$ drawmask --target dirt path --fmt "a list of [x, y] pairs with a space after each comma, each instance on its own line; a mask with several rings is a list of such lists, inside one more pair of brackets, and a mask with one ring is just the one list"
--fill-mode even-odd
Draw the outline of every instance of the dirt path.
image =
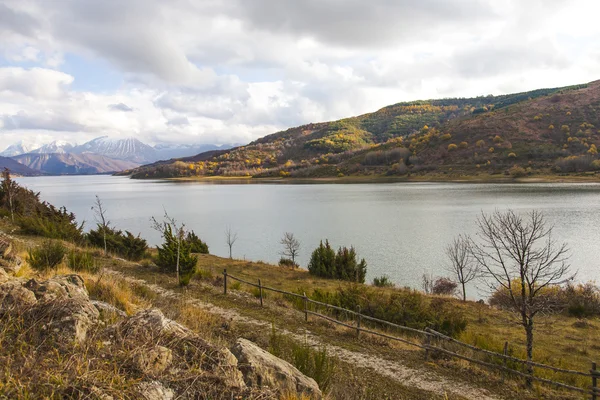
[[[312, 346], [320, 348], [325, 346], [329, 354], [347, 363], [367, 368], [380, 375], [393, 379], [408, 387], [413, 387], [440, 395], [451, 394], [474, 400], [490, 400], [499, 399], [483, 389], [477, 388], [461, 382], [450, 381], [445, 377], [425, 369], [417, 369], [403, 364], [398, 360], [392, 361], [372, 355], [356, 352], [322, 342], [319, 338], [307, 330], [303, 335], [282, 329], [277, 329], [282, 333], [298, 341], [307, 342]], [[198, 299], [186, 297], [186, 302], [215, 315], [247, 324], [258, 326], [262, 328], [271, 329], [271, 323], [247, 317], [232, 309], [226, 309]], [[182, 300], [184, 296], [176, 292], [146, 281], [128, 276], [118, 271], [106, 269], [106, 272], [120, 277], [128, 282], [144, 286], [162, 297]]]

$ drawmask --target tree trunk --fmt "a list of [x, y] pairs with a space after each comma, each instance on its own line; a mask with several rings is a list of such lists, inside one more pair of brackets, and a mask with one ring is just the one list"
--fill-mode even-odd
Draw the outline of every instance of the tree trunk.
[[229, 258], [232, 259], [232, 245], [229, 245]]
[[[533, 320], [530, 318], [528, 318], [525, 328], [526, 332], [526, 340], [527, 362], [531, 362], [533, 357], [533, 345], [534, 341], [533, 328]], [[529, 363], [527, 365], [527, 374], [533, 376], [533, 366]], [[526, 386], [530, 388], [532, 385], [532, 381], [529, 377], [526, 380]]]
[[104, 226], [103, 229], [103, 234], [104, 248], [104, 252], [105, 258], [107, 255], [107, 249], [106, 232], [106, 226]]
[[464, 282], [460, 282], [462, 283], [463, 300], [463, 302], [466, 302], [466, 293], [465, 284]]
[[14, 222], [14, 214], [12, 198], [12, 194], [10, 188], [7, 189], [8, 193], [9, 203], [11, 215], [11, 220], [13, 224]]
[[177, 254], [176, 271], [176, 275], [178, 284], [180, 284], [179, 271], [180, 255], [181, 239], [178, 240]]

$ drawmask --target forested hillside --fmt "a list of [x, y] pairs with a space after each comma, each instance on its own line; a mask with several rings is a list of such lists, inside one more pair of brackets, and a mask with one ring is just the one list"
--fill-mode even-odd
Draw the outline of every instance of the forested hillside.
[[600, 106], [600, 81], [564, 88], [544, 89], [509, 95], [406, 102], [388, 106], [376, 112], [331, 122], [309, 124], [269, 135], [247, 145], [230, 150], [208, 153], [172, 162], [157, 163], [130, 171], [133, 178], [152, 178], [222, 176], [291, 177], [373, 176], [510, 174], [517, 176], [538, 173], [554, 173], [583, 172], [600, 169], [600, 161], [596, 162], [599, 119], [597, 110]]

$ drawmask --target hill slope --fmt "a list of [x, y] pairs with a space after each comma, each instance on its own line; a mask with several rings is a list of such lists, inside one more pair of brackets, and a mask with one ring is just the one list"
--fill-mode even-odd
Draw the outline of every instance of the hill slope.
[[10, 158], [0, 156], [0, 170], [4, 170], [5, 168], [9, 169], [12, 174], [20, 175], [25, 176], [30, 176], [41, 175], [41, 172], [30, 168]]
[[82, 174], [84, 175], [91, 174], [112, 173], [135, 167], [139, 165], [128, 161], [116, 160], [95, 154], [53, 153], [55, 154], [26, 154], [12, 158], [27, 167], [49, 174], [56, 175]]
[[[531, 173], [537, 171], [547, 173], [579, 171], [590, 168], [595, 158], [598, 118], [597, 108], [600, 100], [600, 81], [564, 88], [544, 89], [510, 95], [408, 102], [392, 105], [373, 113], [331, 122], [310, 124], [269, 135], [247, 145], [227, 151], [210, 154], [201, 154], [196, 157], [142, 167], [131, 172], [134, 178], [180, 177], [193, 176], [314, 177], [352, 175], [415, 175], [456, 172], [455, 167], [460, 167], [461, 173], [471, 175], [485, 170], [490, 173], [504, 173], [506, 168], [525, 162]], [[565, 164], [585, 162], [587, 166], [573, 169]], [[582, 159], [561, 160], [572, 155]]]

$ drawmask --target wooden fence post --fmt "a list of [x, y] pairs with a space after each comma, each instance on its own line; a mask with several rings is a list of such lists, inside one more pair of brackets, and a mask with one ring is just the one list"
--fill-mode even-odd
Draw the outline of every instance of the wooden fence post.
[[362, 314], [361, 316], [361, 308], [359, 304], [357, 307], [357, 313], [358, 311], [357, 318], [357, 339], [360, 335], [361, 325]]
[[600, 376], [600, 374], [597, 370], [597, 367], [596, 362], [592, 362], [592, 368], [590, 372], [592, 375], [592, 400], [598, 400], [599, 394], [600, 396], [600, 391], [597, 384], [598, 382], [598, 376]]
[[260, 304], [262, 308], [263, 306], [263, 291], [260, 278], [259, 280], [258, 278], [258, 282], [260, 297]]
[[305, 321], [308, 322], [307, 302], [307, 297], [305, 292], [303, 293], [304, 309], [305, 317]]
[[431, 341], [431, 337], [428, 333], [426, 336], [425, 345], [425, 361], [428, 361], [429, 357], [429, 349]]
[[224, 278], [224, 295], [227, 295], [227, 272], [225, 268], [223, 272]]
[[[503, 354], [505, 357], [508, 356], [508, 341], [505, 341], [504, 347], [503, 350]], [[503, 361], [504, 367], [507, 367], [507, 362], [508, 362], [507, 358], [504, 358]], [[506, 375], [506, 371], [503, 371], [502, 376], [502, 381], [504, 381]]]

